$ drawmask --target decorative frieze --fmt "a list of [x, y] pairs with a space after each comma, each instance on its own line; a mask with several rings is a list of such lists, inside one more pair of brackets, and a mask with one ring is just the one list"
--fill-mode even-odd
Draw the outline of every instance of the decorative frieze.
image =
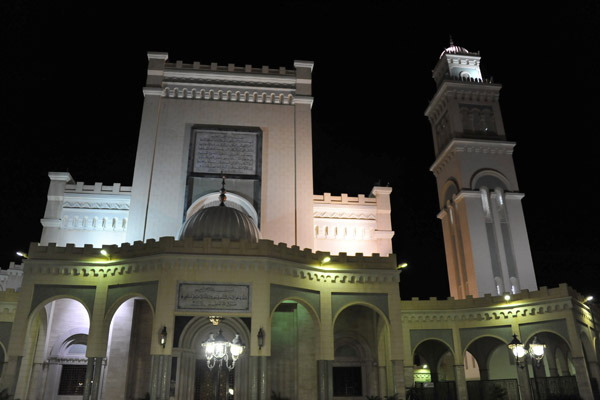
[[105, 246], [108, 256], [100, 255], [100, 249], [91, 246], [77, 247], [70, 245], [58, 247], [52, 243], [47, 246], [31, 245], [26, 266], [28, 273], [103, 278], [111, 276], [168, 271], [175, 273], [191, 269], [209, 273], [215, 271], [237, 272], [242, 271], [264, 272], [320, 282], [349, 283], [386, 283], [399, 281], [395, 256], [381, 257], [377, 254], [367, 257], [359, 253], [355, 256], [349, 256], [344, 253], [331, 257], [331, 261], [325, 266], [321, 266], [321, 259], [330, 253], [313, 253], [309, 250], [300, 250], [296, 245], [289, 248], [284, 244], [275, 245], [272, 241], [261, 240], [257, 243], [245, 242], [233, 242], [228, 240], [214, 241], [207, 239], [200, 241], [186, 240], [177, 242], [170, 236], [157, 241], [149, 240], [145, 243], [137, 242], [132, 245], [125, 243], [120, 246]]

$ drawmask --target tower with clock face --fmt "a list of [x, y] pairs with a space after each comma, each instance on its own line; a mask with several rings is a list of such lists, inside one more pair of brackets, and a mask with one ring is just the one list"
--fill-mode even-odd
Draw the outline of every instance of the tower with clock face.
[[441, 55], [432, 74], [437, 86], [437, 91], [425, 113], [432, 126], [436, 159], [431, 169], [437, 180], [440, 210], [438, 216], [442, 222], [451, 295], [456, 298], [464, 298], [469, 295], [480, 297], [487, 294], [517, 293], [523, 289], [537, 290], [537, 286], [521, 202], [524, 195], [519, 191], [512, 154], [515, 143], [506, 140], [498, 99], [501, 86], [483, 78], [480, 69], [480, 55], [451, 44]]

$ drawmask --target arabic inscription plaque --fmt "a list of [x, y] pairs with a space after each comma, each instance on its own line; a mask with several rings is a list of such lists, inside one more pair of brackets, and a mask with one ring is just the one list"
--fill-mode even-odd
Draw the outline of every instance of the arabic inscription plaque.
[[207, 284], [189, 283], [179, 283], [177, 303], [177, 308], [181, 310], [208, 311], [233, 312], [250, 312], [250, 285]]
[[197, 173], [221, 173], [237, 175], [256, 175], [257, 151], [257, 134], [252, 132], [232, 132], [210, 131], [198, 130], [196, 134], [194, 161], [193, 171]]

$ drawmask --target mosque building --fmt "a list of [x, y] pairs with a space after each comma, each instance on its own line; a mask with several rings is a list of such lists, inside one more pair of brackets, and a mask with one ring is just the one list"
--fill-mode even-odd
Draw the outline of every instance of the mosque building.
[[[431, 168], [437, 180], [451, 295], [447, 300], [400, 300], [399, 287], [401, 272], [392, 248], [391, 187], [374, 186], [368, 195], [313, 194], [311, 109], [313, 62], [294, 61], [294, 69], [228, 65], [169, 62], [167, 53], [149, 52], [144, 103], [132, 186], [77, 182], [68, 172], [51, 172], [40, 243], [32, 243], [22, 265], [13, 265], [0, 276], [0, 386], [19, 399], [252, 399], [361, 399], [415, 393], [437, 399], [488, 399], [494, 390], [504, 391], [508, 399], [542, 399], [551, 395], [576, 394], [587, 400], [598, 398], [600, 348], [597, 309], [567, 285], [551, 288], [537, 286], [512, 154], [515, 143], [506, 140], [499, 104], [500, 85], [482, 77], [479, 54], [452, 45], [443, 52], [432, 74], [438, 88], [425, 114], [431, 122], [436, 159]], [[515, 358], [507, 346], [518, 338], [532, 350], [538, 342], [546, 345], [542, 356]], [[229, 343], [222, 359], [214, 343], [223, 337]]]

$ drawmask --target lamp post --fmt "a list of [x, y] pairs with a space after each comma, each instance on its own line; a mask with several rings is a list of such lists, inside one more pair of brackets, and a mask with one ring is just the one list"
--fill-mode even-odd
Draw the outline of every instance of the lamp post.
[[212, 332], [206, 341], [202, 343], [205, 353], [207, 361], [207, 366], [211, 371], [218, 363], [217, 383], [215, 390], [215, 400], [220, 399], [220, 373], [223, 362], [229, 371], [233, 370], [238, 359], [243, 352], [245, 346], [243, 344], [238, 334], [234, 338], [231, 342], [227, 341], [223, 335], [220, 328], [216, 337]]
[[[535, 399], [539, 399], [539, 392], [536, 378], [535, 377], [535, 368], [539, 367], [544, 356], [546, 345], [539, 341], [536, 335], [529, 345], [529, 349], [527, 351], [524, 345], [518, 338], [516, 334], [513, 334], [513, 340], [508, 345], [508, 347], [512, 352], [515, 358], [515, 362], [517, 369], [517, 384], [518, 382], [518, 374], [519, 368], [523, 369], [527, 367], [526, 355], [528, 354], [531, 359], [535, 361], [535, 366], [531, 363], [534, 369]], [[522, 358], [522, 363], [518, 360]], [[526, 374], [527, 378], [529, 376], [527, 372]]]

